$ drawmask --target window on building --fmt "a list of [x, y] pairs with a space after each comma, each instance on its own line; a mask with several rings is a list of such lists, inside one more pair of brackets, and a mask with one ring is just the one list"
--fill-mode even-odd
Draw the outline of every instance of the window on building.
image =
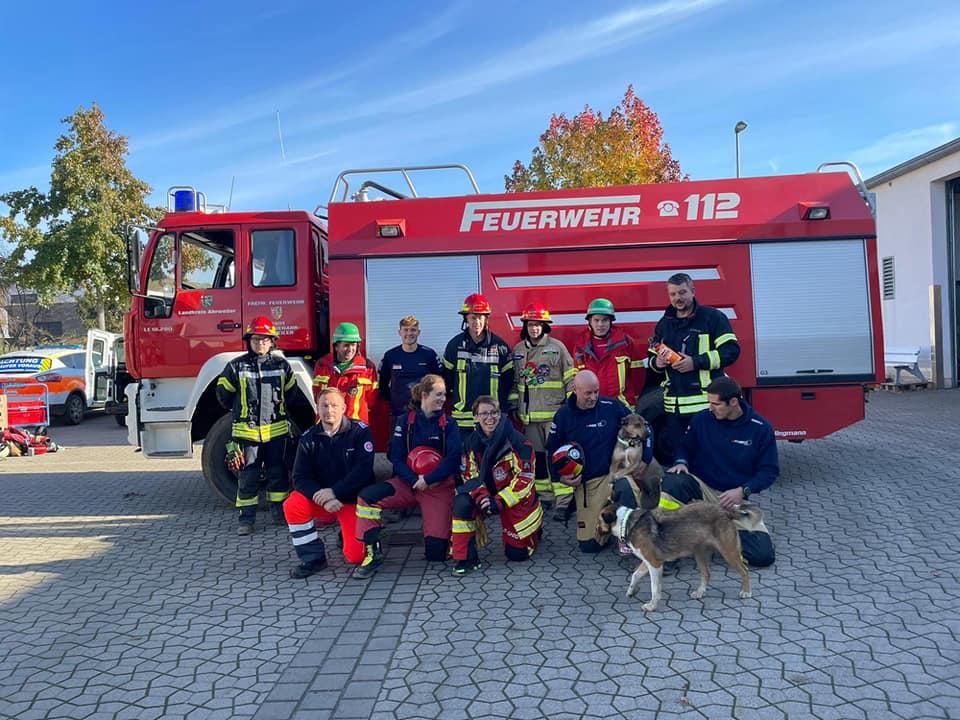
[[181, 237], [181, 257], [180, 286], [186, 290], [225, 289], [234, 287], [234, 234], [232, 230], [198, 230], [184, 233]]
[[882, 294], [884, 300], [891, 300], [895, 299], [895, 268], [894, 257], [891, 256], [882, 258]]
[[296, 271], [295, 254], [295, 238], [294, 231], [289, 229], [255, 230], [251, 234], [252, 279], [254, 287], [268, 287], [291, 286], [295, 284]]
[[20, 293], [16, 294], [13, 298], [14, 302], [22, 304], [36, 304], [38, 299], [37, 293], [33, 292], [29, 292], [25, 293]]

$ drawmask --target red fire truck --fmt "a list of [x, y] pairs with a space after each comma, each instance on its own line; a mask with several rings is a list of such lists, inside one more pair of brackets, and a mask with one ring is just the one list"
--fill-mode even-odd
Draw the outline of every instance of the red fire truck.
[[[617, 324], [645, 344], [667, 304], [665, 280], [678, 271], [693, 277], [699, 302], [721, 309], [730, 318], [743, 352], [728, 372], [742, 384], [752, 405], [772, 422], [780, 439], [799, 440], [823, 437], [864, 418], [864, 386], [884, 379], [875, 225], [865, 187], [841, 172], [481, 196], [465, 166], [349, 170], [339, 175], [323, 220], [320, 212], [213, 213], [191, 187], [171, 190], [172, 209], [145, 242], [144, 253], [131, 241], [131, 286], [136, 296], [125, 323], [127, 370], [135, 380], [127, 387], [129, 439], [151, 457], [189, 457], [194, 442], [203, 440], [204, 473], [217, 491], [232, 500], [236, 483], [222, 462], [230, 423], [215, 401], [213, 386], [225, 363], [243, 350], [242, 328], [253, 316], [268, 315], [280, 326], [280, 347], [289, 359], [308, 398], [312, 363], [328, 349], [328, 327], [348, 320], [361, 328], [366, 356], [376, 361], [397, 342], [398, 319], [412, 313], [421, 320], [421, 342], [441, 352], [448, 339], [461, 330], [460, 305], [468, 294], [481, 291], [492, 303], [491, 329], [511, 343], [518, 340], [522, 307], [537, 299], [551, 308], [555, 337], [569, 345], [585, 325], [584, 310], [595, 296], [610, 298], [617, 308]], [[411, 173], [453, 169], [463, 170], [476, 193], [449, 197], [418, 197]], [[399, 193], [378, 179], [396, 171], [408, 185]], [[368, 178], [352, 193], [351, 183], [363, 177]]]

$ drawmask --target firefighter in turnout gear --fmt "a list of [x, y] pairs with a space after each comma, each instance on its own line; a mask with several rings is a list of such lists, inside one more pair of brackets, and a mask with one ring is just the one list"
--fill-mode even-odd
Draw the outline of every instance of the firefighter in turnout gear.
[[288, 393], [296, 387], [296, 379], [290, 365], [284, 357], [273, 352], [279, 332], [268, 317], [257, 317], [247, 327], [243, 337], [250, 351], [228, 363], [217, 382], [216, 393], [219, 403], [233, 414], [232, 442], [228, 443], [226, 463], [239, 475], [236, 505], [239, 509], [238, 535], [252, 534], [257, 508], [261, 476], [265, 477], [267, 494], [273, 519], [283, 522], [282, 504], [289, 494], [289, 482], [285, 460], [285, 454], [290, 426], [288, 411]]
[[452, 396], [452, 415], [464, 438], [473, 430], [474, 424], [471, 408], [473, 402], [481, 395], [490, 395], [497, 398], [503, 408], [509, 408], [508, 401], [514, 385], [514, 365], [506, 342], [489, 330], [488, 323], [491, 308], [485, 296], [475, 293], [466, 297], [459, 312], [463, 317], [463, 331], [448, 342], [442, 359], [445, 380]]
[[480, 396], [472, 405], [477, 429], [466, 440], [461, 473], [463, 481], [453, 502], [452, 553], [456, 562], [454, 575], [462, 576], [481, 567], [478, 555], [477, 526], [493, 515], [500, 515], [505, 556], [510, 561], [525, 561], [533, 554], [540, 540], [543, 512], [535, 490], [533, 446], [515, 429], [509, 419], [501, 414], [498, 401], [490, 396]]
[[667, 287], [670, 305], [656, 325], [649, 349], [650, 357], [649, 365], [655, 372], [665, 372], [664, 386], [664, 408], [667, 415], [666, 435], [669, 453], [674, 460], [682, 445], [682, 440], [692, 417], [709, 406], [707, 387], [715, 379], [725, 375], [724, 369], [736, 361], [740, 353], [738, 341], [726, 316], [715, 308], [697, 304], [693, 280], [686, 273], [676, 273], [667, 280]]
[[599, 379], [601, 396], [617, 398], [632, 409], [639, 393], [644, 386], [645, 349], [637, 345], [632, 338], [619, 328], [614, 326], [615, 310], [613, 303], [605, 298], [596, 298], [589, 303], [585, 317], [589, 326], [575, 343], [573, 356], [576, 370], [587, 369], [595, 373]]
[[359, 491], [373, 482], [374, 447], [371, 431], [365, 424], [345, 417], [346, 403], [342, 393], [334, 388], [325, 388], [320, 394], [317, 404], [320, 421], [301, 436], [292, 473], [293, 491], [284, 503], [283, 508], [294, 548], [301, 563], [289, 571], [292, 578], [305, 578], [327, 567], [325, 547], [317, 531], [316, 521], [326, 524], [335, 519], [339, 523], [343, 544], [343, 555], [348, 563], [358, 564], [364, 559], [365, 547], [356, 537], [356, 499]]
[[[448, 556], [455, 477], [460, 469], [462, 444], [458, 427], [443, 410], [446, 397], [446, 388], [442, 377], [429, 373], [411, 389], [411, 397], [407, 415], [397, 417], [388, 453], [395, 475], [387, 481], [375, 483], [363, 489], [358, 497], [356, 537], [365, 544], [365, 557], [352, 576], [361, 579], [370, 578], [385, 561], [381, 542], [382, 510], [420, 507], [426, 559], [430, 561], [445, 561]], [[428, 463], [430, 454], [436, 459]]]
[[563, 520], [566, 516], [566, 509], [572, 499], [573, 487], [551, 480], [546, 457], [546, 440], [553, 417], [571, 391], [573, 378], [576, 373], [571, 355], [563, 344], [549, 336], [552, 322], [549, 310], [541, 303], [530, 303], [521, 314], [522, 323], [521, 340], [513, 349], [513, 360], [517, 381], [510, 400], [523, 427], [526, 439], [532, 444], [536, 456], [535, 473], [537, 494], [542, 502], [551, 501], [555, 503], [554, 519]]
[[335, 328], [332, 339], [333, 345], [333, 352], [317, 361], [314, 370], [313, 390], [315, 402], [321, 390], [327, 387], [335, 387], [343, 393], [347, 402], [347, 417], [369, 425], [369, 404], [373, 401], [377, 387], [377, 374], [375, 366], [360, 354], [359, 348], [362, 338], [358, 327], [355, 323], [343, 322]]

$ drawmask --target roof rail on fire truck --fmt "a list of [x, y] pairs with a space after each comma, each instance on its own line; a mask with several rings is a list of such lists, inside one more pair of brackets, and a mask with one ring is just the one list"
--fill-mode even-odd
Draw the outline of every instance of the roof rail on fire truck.
[[[339, 201], [344, 202], [349, 199], [355, 201], [366, 201], [366, 188], [372, 187], [401, 200], [406, 196], [371, 180], [364, 182], [353, 196], [349, 195], [349, 177], [359, 175], [377, 175], [385, 173], [399, 173], [405, 181], [409, 190], [409, 196], [415, 198], [419, 195], [408, 173], [413, 172], [444, 170], [460, 170], [465, 174], [476, 195], [481, 193], [472, 172], [465, 164], [442, 164], [440, 165], [404, 166], [379, 168], [351, 169], [341, 172], [336, 178], [330, 197], [330, 203]], [[342, 193], [340, 189], [342, 184]]]
[[847, 171], [852, 171], [852, 176], [859, 188], [862, 197], [869, 208], [875, 219], [876, 213], [875, 193], [870, 192], [867, 187], [860, 171], [857, 165], [850, 161], [829, 161], [820, 164], [817, 168], [817, 172], [824, 172], [824, 168], [837, 167], [843, 167]]

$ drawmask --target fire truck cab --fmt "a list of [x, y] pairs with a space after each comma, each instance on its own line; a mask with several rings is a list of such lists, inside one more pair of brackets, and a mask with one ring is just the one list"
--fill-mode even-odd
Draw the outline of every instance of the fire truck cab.
[[[470, 293], [484, 293], [493, 307], [489, 327], [511, 346], [519, 340], [522, 309], [533, 300], [545, 303], [553, 316], [553, 336], [570, 347], [586, 326], [584, 311], [592, 299], [605, 296], [616, 305], [616, 323], [644, 346], [667, 305], [666, 279], [681, 271], [694, 278], [697, 300], [727, 314], [741, 346], [740, 359], [726, 371], [740, 382], [753, 406], [772, 422], [779, 438], [793, 441], [823, 437], [864, 418], [864, 387], [884, 379], [875, 223], [860, 173], [832, 172], [649, 185], [482, 195], [464, 165], [348, 170], [338, 177], [325, 212], [226, 212], [209, 206], [194, 188], [171, 188], [162, 227], [137, 230], [128, 239], [132, 307], [125, 320], [129, 441], [151, 457], [190, 457], [193, 443], [202, 440], [204, 474], [219, 494], [232, 501], [237, 483], [223, 462], [230, 420], [215, 400], [214, 385], [225, 364], [244, 351], [243, 328], [255, 316], [268, 315], [280, 328], [279, 346], [295, 369], [300, 389], [311, 402], [311, 366], [329, 347], [329, 328], [343, 321], [358, 324], [364, 339], [361, 351], [375, 363], [396, 343], [399, 318], [413, 314], [421, 321], [421, 342], [442, 354], [448, 340], [461, 331], [460, 303]], [[410, 173], [451, 169], [465, 172], [474, 194], [420, 198]], [[370, 415], [381, 447], [390, 429], [385, 402]], [[399, 193], [381, 180], [394, 172], [407, 186]], [[356, 177], [368, 177], [350, 194]], [[295, 418], [303, 428], [314, 419]]]
[[[193, 443], [207, 438], [204, 455], [205, 474], [217, 490], [230, 498], [236, 483], [220, 459], [206, 456], [229, 438], [229, 419], [217, 402], [214, 387], [226, 363], [246, 351], [242, 332], [254, 317], [268, 316], [281, 332], [278, 344], [297, 374], [299, 388], [309, 399], [313, 360], [328, 351], [328, 270], [326, 224], [306, 211], [270, 212], [229, 212], [221, 206], [208, 206], [202, 192], [179, 186], [168, 191], [168, 211], [158, 228], [132, 228], [127, 238], [129, 286], [134, 299], [124, 325], [126, 370], [135, 380], [126, 386], [128, 439], [150, 457], [192, 457]], [[312, 416], [297, 419], [309, 425]]]

